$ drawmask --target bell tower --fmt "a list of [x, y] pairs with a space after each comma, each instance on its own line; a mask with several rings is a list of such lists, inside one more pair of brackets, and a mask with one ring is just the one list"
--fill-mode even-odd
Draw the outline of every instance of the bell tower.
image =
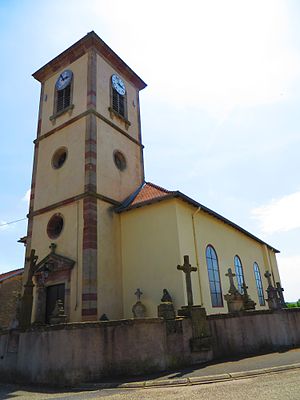
[[[38, 259], [34, 277], [35, 283], [32, 320], [42, 322], [49, 320], [55, 300], [62, 299], [68, 321], [98, 320], [104, 312], [110, 319], [122, 318], [123, 312], [119, 214], [114, 213], [113, 208], [137, 189], [144, 182], [143, 151], [140, 122], [139, 93], [146, 85], [93, 31], [84, 37], [33, 74], [41, 84], [41, 90], [37, 134], [35, 145], [30, 204], [29, 209], [26, 255], [28, 260], [33, 248]], [[25, 263], [25, 281], [30, 267]]]

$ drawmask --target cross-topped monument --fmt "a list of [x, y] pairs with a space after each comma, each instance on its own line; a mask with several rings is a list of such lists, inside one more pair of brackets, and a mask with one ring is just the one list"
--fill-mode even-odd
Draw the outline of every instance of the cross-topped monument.
[[189, 262], [189, 257], [188, 255], [184, 255], [184, 262], [182, 266], [180, 265], [177, 266], [177, 269], [182, 271], [185, 273], [186, 285], [187, 296], [188, 304], [189, 307], [193, 306], [193, 296], [192, 289], [191, 276], [191, 272], [196, 271], [197, 271], [197, 268], [196, 267], [192, 267], [190, 263]]
[[143, 294], [143, 292], [139, 289], [141, 288], [138, 288], [135, 293], [135, 294], [137, 297], [137, 301], [139, 302], [141, 298], [141, 297]]
[[231, 268], [228, 268], [228, 273], [225, 274], [225, 276], [228, 276], [230, 283], [229, 293], [233, 294], [237, 294], [235, 293], [238, 292], [238, 291], [234, 284], [234, 280], [233, 278], [237, 275], [233, 273]]
[[268, 281], [268, 285], [269, 287], [273, 287], [271, 279], [271, 275], [269, 271], [266, 271], [264, 275], [267, 279]]

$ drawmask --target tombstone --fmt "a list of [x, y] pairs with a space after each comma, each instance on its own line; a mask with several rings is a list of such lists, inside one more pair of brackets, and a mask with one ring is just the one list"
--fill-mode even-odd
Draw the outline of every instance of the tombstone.
[[269, 308], [269, 309], [273, 310], [277, 310], [282, 308], [281, 301], [280, 303], [280, 299], [278, 296], [278, 292], [276, 288], [272, 285], [271, 276], [272, 275], [268, 272], [270, 271], [266, 271], [264, 275], [267, 278], [268, 282], [268, 288], [266, 289], [267, 293], [267, 297], [266, 301], [267, 301]]
[[99, 319], [99, 321], [109, 321], [109, 319], [105, 313], [103, 313]]
[[228, 268], [228, 273], [224, 276], [228, 276], [230, 285], [229, 292], [228, 294], [224, 295], [224, 298], [227, 303], [228, 307], [228, 311], [231, 313], [235, 313], [244, 310], [244, 301], [243, 297], [236, 287], [235, 288], [233, 277], [234, 279], [235, 274], [233, 273], [231, 268]]
[[282, 308], [287, 308], [287, 307], [283, 294], [284, 288], [282, 288], [280, 282], [276, 282], [276, 287], [278, 295], [280, 302], [280, 306], [281, 304]]
[[175, 319], [175, 312], [172, 300], [172, 298], [167, 290], [168, 289], [163, 289], [163, 295], [161, 299], [161, 303], [158, 307], [158, 317], [163, 318], [166, 320], [170, 320]]
[[256, 303], [251, 299], [247, 291], [248, 287], [244, 282], [242, 286], [243, 292], [242, 298], [243, 297], [244, 308], [246, 311], [251, 310], [255, 310]]
[[145, 318], [146, 312], [146, 308], [144, 304], [140, 301], [140, 299], [142, 295], [143, 294], [139, 288], [138, 288], [135, 293], [135, 294], [137, 297], [137, 302], [133, 305], [132, 310], [134, 318]]
[[50, 319], [49, 321], [51, 325], [65, 323], [67, 319], [67, 315], [65, 314], [64, 309], [63, 301], [59, 299], [56, 302], [55, 307], [50, 317]]
[[197, 267], [192, 267], [189, 262], [189, 256], [185, 254], [183, 266], [179, 265], [178, 264], [177, 269], [183, 271], [185, 274], [186, 288], [188, 304], [187, 306], [183, 306], [178, 312], [178, 316], [187, 317], [191, 319], [192, 329], [192, 337], [190, 340], [190, 347], [192, 352], [196, 352], [211, 351], [212, 339], [207, 319], [206, 311], [204, 307], [198, 306], [193, 306], [193, 297], [191, 277], [191, 272], [197, 271]]

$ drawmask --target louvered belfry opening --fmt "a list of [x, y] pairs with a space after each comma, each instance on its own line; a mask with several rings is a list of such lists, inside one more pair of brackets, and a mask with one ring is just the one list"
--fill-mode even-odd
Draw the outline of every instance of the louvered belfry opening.
[[113, 110], [123, 117], [126, 118], [126, 104], [125, 99], [126, 101], [126, 96], [123, 96], [118, 93], [113, 87], [112, 89], [112, 106]]
[[57, 103], [56, 112], [59, 112], [65, 109], [70, 106], [71, 100], [71, 84], [62, 90], [58, 91], [57, 92]]

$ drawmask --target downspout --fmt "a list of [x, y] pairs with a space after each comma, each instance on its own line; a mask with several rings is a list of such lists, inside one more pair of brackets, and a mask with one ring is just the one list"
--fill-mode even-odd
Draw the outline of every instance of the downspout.
[[193, 232], [194, 246], [195, 250], [196, 264], [197, 268], [199, 285], [200, 293], [200, 299], [201, 307], [203, 304], [203, 300], [201, 284], [200, 270], [199, 255], [198, 251], [196, 235], [195, 222], [195, 217], [199, 212], [201, 209], [201, 207], [198, 207], [196, 211], [192, 214], [192, 222]]
[[268, 246], [264, 244], [264, 247], [267, 259], [268, 266], [273, 279], [273, 283], [275, 287], [275, 281], [273, 269], [270, 257], [269, 251], [267, 247]]

